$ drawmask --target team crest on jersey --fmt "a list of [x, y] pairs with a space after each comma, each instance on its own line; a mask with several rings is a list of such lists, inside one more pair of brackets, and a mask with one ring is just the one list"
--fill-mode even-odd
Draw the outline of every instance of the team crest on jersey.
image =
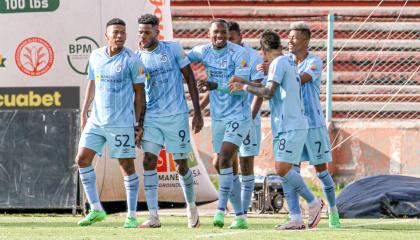
[[143, 67], [139, 67], [139, 74], [141, 75], [145, 74], [143, 73], [145, 72]]
[[315, 64], [311, 64], [310, 69], [312, 70], [316, 70], [316, 65]]
[[161, 57], [161, 61], [163, 62], [167, 62], [168, 58], [166, 54], [162, 54]]
[[225, 59], [221, 61], [220, 66], [222, 68], [227, 68], [227, 60]]
[[122, 65], [121, 64], [117, 66], [115, 71], [118, 73], [121, 72], [122, 68]]
[[100, 81], [100, 75], [95, 75], [95, 81]]

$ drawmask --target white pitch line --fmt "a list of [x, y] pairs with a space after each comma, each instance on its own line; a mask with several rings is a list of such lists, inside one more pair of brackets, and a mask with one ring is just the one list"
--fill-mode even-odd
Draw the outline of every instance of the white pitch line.
[[400, 223], [405, 223], [413, 221], [419, 221], [419, 219], [406, 219], [404, 220], [399, 220], [383, 222], [371, 223], [362, 224], [348, 225], [343, 225], [343, 228], [352, 228], [368, 226], [375, 225], [391, 224]]

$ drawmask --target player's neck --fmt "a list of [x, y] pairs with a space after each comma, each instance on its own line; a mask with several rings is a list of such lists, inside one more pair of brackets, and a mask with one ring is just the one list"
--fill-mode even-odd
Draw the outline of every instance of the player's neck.
[[122, 51], [123, 47], [119, 48], [116, 48], [109, 46], [108, 45], [107, 52], [109, 56], [109, 57], [113, 57], [114, 56], [121, 52], [121, 49]]
[[160, 41], [156, 39], [156, 41], [155, 39], [149, 47], [143, 47], [145, 48], [140, 47], [141, 50], [144, 51], [151, 52], [155, 50], [158, 46], [159, 42]]
[[306, 50], [307, 51], [304, 51], [294, 54], [295, 56], [295, 60], [297, 64], [301, 63], [308, 55], [310, 53]]

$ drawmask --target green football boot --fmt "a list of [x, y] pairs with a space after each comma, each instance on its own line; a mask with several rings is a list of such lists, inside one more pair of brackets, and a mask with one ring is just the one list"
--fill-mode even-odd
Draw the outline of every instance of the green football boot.
[[127, 217], [125, 220], [123, 227], [126, 228], [137, 228], [139, 224], [138, 223], [137, 219], [132, 217]]
[[230, 224], [229, 229], [246, 229], [248, 228], [248, 224], [246, 218], [235, 218], [231, 225]]
[[340, 228], [341, 226], [339, 218], [339, 214], [336, 212], [334, 213], [329, 213], [329, 228]]
[[214, 226], [222, 228], [224, 225], [224, 212], [220, 211], [217, 211], [215, 215], [214, 216], [213, 224]]
[[90, 210], [89, 214], [84, 218], [79, 221], [78, 224], [80, 226], [88, 226], [96, 222], [99, 222], [105, 220], [106, 216], [106, 214], [104, 210], [98, 210], [100, 211], [94, 210]]

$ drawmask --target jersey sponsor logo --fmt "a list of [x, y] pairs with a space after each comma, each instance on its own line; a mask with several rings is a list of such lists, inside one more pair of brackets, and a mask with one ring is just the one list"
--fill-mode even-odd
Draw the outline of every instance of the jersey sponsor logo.
[[161, 61], [164, 63], [168, 61], [168, 58], [166, 54], [162, 54], [161, 57]]
[[94, 39], [87, 36], [81, 36], [76, 38], [73, 42], [68, 45], [68, 50], [67, 61], [71, 69], [75, 72], [82, 75], [87, 75], [88, 71], [89, 57], [93, 50], [99, 48], [99, 45]]
[[3, 58], [3, 56], [0, 52], [0, 67], [5, 67], [5, 64], [6, 58]]
[[24, 73], [30, 76], [38, 76], [42, 75], [48, 71], [51, 67], [54, 61], [54, 54], [53, 49], [49, 43], [45, 40], [39, 37], [31, 37], [22, 41], [18, 46], [15, 53], [15, 60], [18, 68]]

